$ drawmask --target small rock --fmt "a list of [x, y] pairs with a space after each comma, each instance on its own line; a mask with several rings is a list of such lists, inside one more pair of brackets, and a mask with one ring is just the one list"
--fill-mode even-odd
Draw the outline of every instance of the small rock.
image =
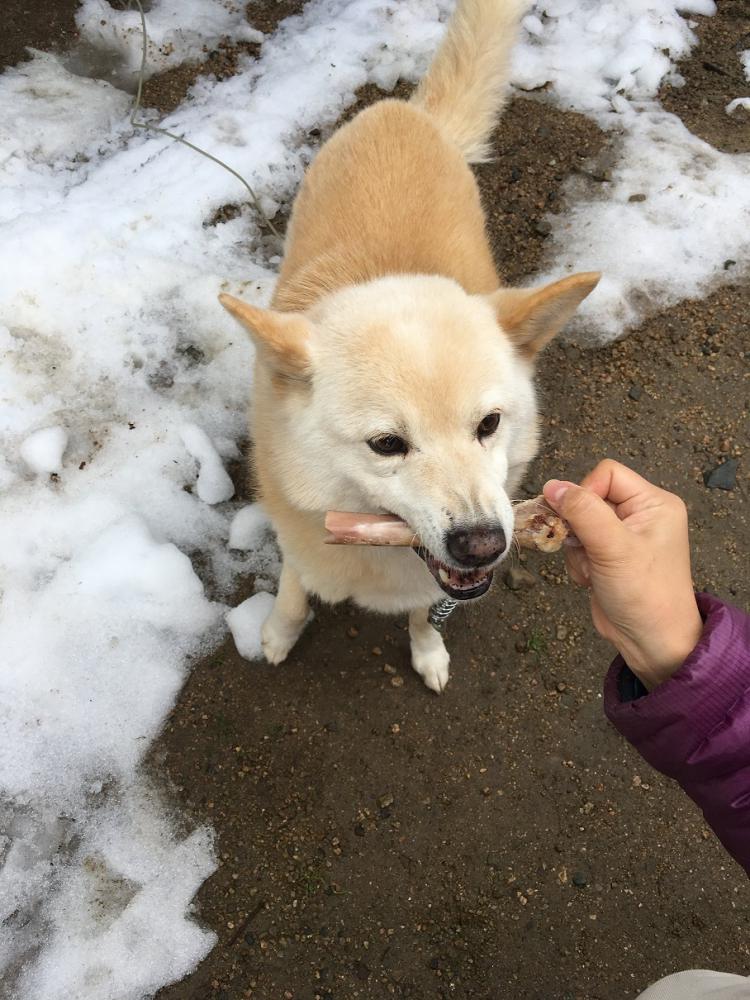
[[354, 827], [354, 834], [359, 837], [365, 837], [365, 830], [362, 824], [356, 824]]
[[399, 734], [400, 732], [400, 725], [397, 723], [393, 723], [390, 727], [390, 732], [393, 734]]
[[481, 790], [482, 795], [485, 797], [489, 797], [491, 794], [491, 788], [488, 786], [484, 786]]
[[552, 231], [552, 225], [547, 220], [543, 219], [535, 223], [533, 227], [534, 231], [539, 235], [543, 237], [549, 236]]
[[391, 685], [396, 688], [402, 687], [404, 683], [403, 677], [399, 676], [393, 676], [391, 679]]
[[351, 638], [356, 638], [359, 634], [359, 630], [356, 626], [352, 625], [347, 630], [347, 635]]
[[736, 475], [739, 463], [738, 459], [730, 458], [718, 466], [711, 470], [707, 470], [703, 476], [704, 485], [710, 489], [721, 489], [729, 491], [733, 490], [736, 484]]
[[337, 733], [339, 730], [339, 725], [335, 720], [331, 720], [325, 724], [325, 728], [327, 732], [332, 733]]
[[584, 887], [588, 885], [589, 879], [588, 875], [584, 872], [580, 871], [575, 871], [572, 876], [572, 881], [575, 886], [579, 888]]
[[640, 400], [642, 396], [643, 392], [643, 388], [638, 384], [633, 384], [628, 391], [628, 396], [631, 400], [636, 401]]
[[568, 634], [568, 630], [566, 626], [562, 625], [558, 625], [556, 629], [556, 637], [558, 640], [562, 640], [566, 639]]
[[397, 669], [389, 663], [385, 663], [383, 668], [384, 672], [389, 675], [393, 676], [397, 674]]
[[361, 981], [367, 981], [370, 976], [370, 971], [369, 967], [360, 961], [357, 961], [354, 965], [354, 972], [356, 977]]
[[505, 585], [510, 589], [515, 591], [525, 589], [529, 589], [536, 584], [536, 578], [532, 573], [522, 566], [510, 566], [505, 572], [503, 577]]
[[371, 651], [373, 656], [381, 656], [382, 654], [382, 649], [378, 646], [374, 646]]
[[517, 165], [512, 165], [510, 172], [510, 179], [513, 184], [520, 180], [522, 173], [521, 169]]
[[567, 689], [567, 685], [563, 682], [561, 681], [556, 683], [556, 690], [561, 693], [565, 691]]
[[393, 794], [387, 793], [377, 798], [377, 803], [380, 809], [386, 808], [392, 805], [394, 801]]
[[636, 193], [629, 196], [628, 201], [632, 203], [636, 203], [645, 202], [647, 198], [646, 193]]

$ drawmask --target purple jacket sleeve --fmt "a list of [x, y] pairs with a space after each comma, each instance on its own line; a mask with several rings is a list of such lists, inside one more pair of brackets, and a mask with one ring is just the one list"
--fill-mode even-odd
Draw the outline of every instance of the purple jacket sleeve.
[[620, 656], [613, 661], [605, 681], [605, 710], [608, 718], [654, 768], [677, 780], [703, 812], [707, 821], [728, 850], [750, 876], [750, 617], [710, 595], [701, 594], [696, 598], [704, 621], [704, 633], [690, 656], [670, 679], [643, 697], [625, 702], [621, 696], [623, 674], [628, 668]]

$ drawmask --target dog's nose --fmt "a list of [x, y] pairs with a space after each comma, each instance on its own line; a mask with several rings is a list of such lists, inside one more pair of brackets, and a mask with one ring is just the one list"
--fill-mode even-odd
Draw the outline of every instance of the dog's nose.
[[498, 525], [470, 529], [458, 528], [448, 533], [446, 537], [446, 543], [448, 551], [455, 561], [463, 566], [474, 568], [490, 564], [502, 555], [507, 546], [506, 536], [502, 527]]

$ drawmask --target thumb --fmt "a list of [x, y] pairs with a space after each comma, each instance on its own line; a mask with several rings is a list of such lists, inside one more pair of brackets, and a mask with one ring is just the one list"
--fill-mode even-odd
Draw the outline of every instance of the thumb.
[[555, 480], [551, 480], [545, 484], [543, 491], [545, 498], [553, 509], [569, 523], [574, 533], [589, 555], [595, 559], [610, 559], [618, 556], [621, 551], [624, 540], [625, 529], [614, 511], [603, 499], [593, 492], [569, 482]]

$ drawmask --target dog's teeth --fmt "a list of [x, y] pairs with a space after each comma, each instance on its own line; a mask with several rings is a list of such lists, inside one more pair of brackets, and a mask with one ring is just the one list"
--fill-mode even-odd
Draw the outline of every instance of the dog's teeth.
[[442, 582], [449, 583], [450, 578], [448, 573], [443, 567], [439, 567], [439, 576]]

